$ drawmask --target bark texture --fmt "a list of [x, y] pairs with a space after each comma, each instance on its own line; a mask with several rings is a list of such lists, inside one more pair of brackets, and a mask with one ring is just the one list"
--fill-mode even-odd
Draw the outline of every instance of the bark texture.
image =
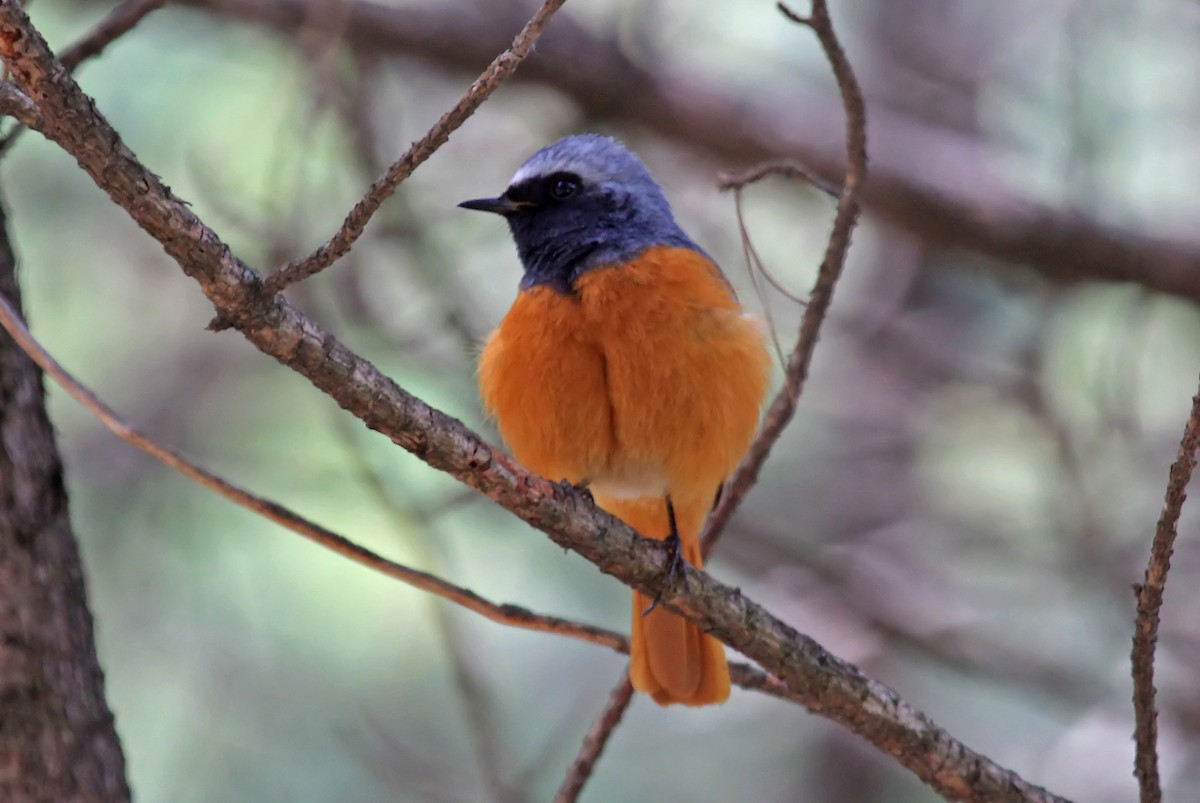
[[[123, 754], [104, 695], [103, 677], [97, 658], [80, 557], [70, 522], [62, 466], [46, 411], [41, 372], [8, 335], [0, 331], [0, 801], [7, 803], [95, 803], [129, 800]], [[13, 250], [7, 236], [4, 210], [0, 206], [0, 292], [16, 306], [20, 301]]]

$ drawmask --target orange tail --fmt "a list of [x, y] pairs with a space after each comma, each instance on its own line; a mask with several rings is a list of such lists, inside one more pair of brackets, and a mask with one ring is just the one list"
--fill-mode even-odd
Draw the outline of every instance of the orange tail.
[[[645, 595], [635, 592], [633, 602], [630, 678], [635, 689], [649, 695], [660, 705], [678, 704], [698, 706], [724, 702], [730, 694], [730, 679], [722, 643], [704, 633], [692, 623], [662, 608], [657, 608], [648, 615], [642, 615], [652, 602]], [[614, 499], [597, 495], [597, 503], [649, 538], [663, 539], [670, 533], [665, 503], [662, 498]], [[698, 568], [703, 568], [699, 534], [710, 504], [707, 500], [681, 504], [678, 499], [675, 506], [684, 559]]]

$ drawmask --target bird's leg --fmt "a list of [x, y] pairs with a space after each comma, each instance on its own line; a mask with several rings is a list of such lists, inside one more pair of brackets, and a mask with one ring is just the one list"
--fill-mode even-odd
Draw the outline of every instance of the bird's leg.
[[685, 579], [681, 541], [677, 523], [676, 515], [672, 500], [668, 493], [665, 498], [669, 529], [669, 534], [664, 543], [668, 550], [668, 554], [664, 580], [660, 589], [651, 603], [643, 613], [644, 617], [657, 607], [661, 600], [663, 592], [677, 579]]
[[710, 512], [716, 509], [720, 503], [725, 491], [725, 484], [723, 481], [717, 488], [715, 493]]

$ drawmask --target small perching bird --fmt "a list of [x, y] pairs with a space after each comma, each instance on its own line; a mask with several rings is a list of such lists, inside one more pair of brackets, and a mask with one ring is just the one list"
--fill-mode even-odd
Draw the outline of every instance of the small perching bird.
[[[462, 202], [464, 208], [498, 213], [507, 219], [525, 272], [517, 298], [483, 350], [478, 371], [483, 401], [518, 460], [542, 476], [588, 487], [600, 506], [650, 538], [673, 540], [685, 560], [702, 568], [699, 533], [723, 481], [735, 468], [754, 435], [768, 383], [770, 363], [760, 325], [744, 313], [720, 269], [680, 228], [662, 191], [638, 158], [614, 138], [588, 134], [567, 137], [537, 152], [521, 166], [502, 196]], [[661, 704], [703, 705], [723, 702], [729, 696], [730, 681], [722, 644], [692, 624], [634, 592], [630, 674], [633, 686]]]

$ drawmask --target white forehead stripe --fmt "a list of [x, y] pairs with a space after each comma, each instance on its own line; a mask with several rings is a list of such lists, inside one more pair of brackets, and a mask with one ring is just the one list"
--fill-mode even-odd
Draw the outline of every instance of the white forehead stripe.
[[550, 158], [541, 155], [531, 159], [521, 166], [510, 181], [510, 186], [514, 186], [537, 177], [545, 177], [557, 172], [571, 172], [577, 174], [586, 181], [595, 181], [597, 177], [582, 167], [577, 160], [566, 158]]
[[519, 168], [509, 186], [518, 184], [540, 176], [548, 176], [558, 172], [573, 172], [589, 183], [603, 183], [607, 181], [632, 182], [650, 178], [640, 161], [619, 142], [607, 137], [586, 134], [566, 138], [544, 148], [533, 155]]
[[509, 186], [515, 186], [541, 173], [540, 169], [528, 163], [520, 167], [511, 180]]

